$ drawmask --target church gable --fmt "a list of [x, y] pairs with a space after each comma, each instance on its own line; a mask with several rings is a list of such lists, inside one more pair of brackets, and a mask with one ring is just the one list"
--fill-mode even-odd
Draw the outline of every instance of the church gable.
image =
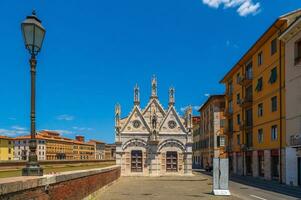
[[157, 99], [152, 99], [148, 104], [144, 110], [143, 111], [143, 117], [150, 128], [151, 126], [151, 119], [153, 114], [155, 113], [157, 118], [157, 123], [160, 125], [164, 118], [165, 118], [166, 114], [162, 106], [158, 101]]
[[166, 116], [162, 122], [160, 126], [159, 134], [162, 133], [185, 133], [186, 131], [185, 127], [184, 127], [180, 117], [179, 116], [175, 110], [174, 107], [170, 107], [170, 108], [168, 111]]
[[149, 127], [143, 117], [138, 107], [136, 106], [135, 106], [129, 117], [128, 116], [127, 121], [123, 127], [122, 130], [123, 133], [149, 133], [150, 131]]

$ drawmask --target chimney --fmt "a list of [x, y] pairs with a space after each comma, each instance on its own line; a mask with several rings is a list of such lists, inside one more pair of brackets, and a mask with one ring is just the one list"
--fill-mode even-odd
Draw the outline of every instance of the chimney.
[[84, 136], [76, 136], [76, 138], [75, 139], [80, 142], [84, 142], [85, 140], [84, 141]]

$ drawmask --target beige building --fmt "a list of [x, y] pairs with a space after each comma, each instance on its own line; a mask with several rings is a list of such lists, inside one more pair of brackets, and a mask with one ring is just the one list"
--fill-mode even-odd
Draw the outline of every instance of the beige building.
[[212, 169], [213, 165], [213, 157], [220, 157], [224, 155], [220, 155], [225, 151], [224, 147], [219, 148], [217, 142], [219, 137], [224, 136], [224, 130], [225, 118], [224, 114], [225, 104], [225, 95], [211, 95], [208, 99], [201, 107], [199, 110], [200, 114], [200, 144], [199, 148], [201, 156], [200, 160], [200, 164], [202, 168], [208, 169]]
[[200, 160], [201, 156], [200, 147], [200, 116], [195, 116], [192, 118], [193, 124], [193, 133], [192, 131], [193, 137], [193, 142], [192, 153], [193, 151], [192, 158], [192, 167], [195, 169], [202, 168]]
[[103, 152], [105, 152], [104, 156], [105, 154], [104, 159], [107, 160], [115, 160], [116, 158], [116, 145], [114, 144], [105, 144], [105, 151]]
[[279, 38], [285, 43], [285, 74], [286, 96], [286, 152], [286, 162], [285, 166], [286, 176], [286, 183], [292, 185], [301, 185], [301, 18], [299, 18], [291, 25], [288, 28]]

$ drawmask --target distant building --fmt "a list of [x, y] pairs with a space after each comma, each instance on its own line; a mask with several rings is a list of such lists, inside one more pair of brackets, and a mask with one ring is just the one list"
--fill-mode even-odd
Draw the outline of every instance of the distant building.
[[118, 104], [115, 109], [115, 123], [116, 133], [115, 137], [116, 145], [116, 163], [121, 166], [121, 175], [127, 175], [159, 176], [168, 174], [177, 175], [192, 175], [192, 110], [190, 106], [186, 111], [184, 117], [179, 116], [174, 106], [175, 100], [174, 94], [175, 92], [174, 88], [170, 88], [169, 93], [169, 101], [167, 110], [162, 106], [158, 99], [157, 92], [157, 80], [153, 77], [151, 85], [151, 95], [148, 103], [144, 109], [140, 108], [140, 95], [138, 85], [134, 89], [134, 105], [130, 114], [124, 118], [120, 118], [120, 114], [121, 110]]
[[14, 145], [12, 140], [13, 139], [6, 136], [0, 136], [0, 160], [13, 160], [14, 158]]
[[[198, 151], [200, 151], [200, 167], [210, 169], [213, 167], [213, 157], [223, 157], [226, 155], [222, 155], [225, 149], [220, 149], [217, 142], [219, 136], [225, 136], [224, 133], [225, 115], [224, 117], [225, 101], [225, 95], [211, 95], [208, 99], [201, 107], [199, 110], [200, 114], [200, 134], [199, 138], [200, 140], [198, 146]], [[216, 141], [216, 147], [214, 147], [214, 141]]]
[[286, 109], [286, 142], [287, 146], [285, 151], [286, 159], [285, 165], [286, 179], [286, 183], [292, 185], [301, 185], [301, 18], [298, 18], [280, 37], [281, 40], [285, 42], [285, 80], [286, 94], [285, 103]]
[[105, 144], [105, 155], [104, 159], [107, 160], [115, 160], [116, 158], [116, 145], [114, 144]]
[[192, 156], [193, 168], [201, 168], [201, 160], [200, 143], [200, 116], [195, 116], [192, 118], [193, 124], [193, 142], [192, 151], [193, 155]]
[[[29, 135], [27, 136], [20, 136], [13, 139], [14, 143], [14, 160], [28, 160], [29, 152], [29, 145], [30, 137]], [[37, 144], [37, 156], [38, 160], [46, 160], [46, 140], [42, 137], [38, 135], [36, 136]]]
[[76, 138], [77, 139], [73, 140], [73, 159], [76, 160], [95, 160], [95, 144], [91, 143], [86, 143], [84, 139], [84, 136], [76, 136]]
[[[60, 136], [59, 132], [48, 130], [44, 130], [39, 132], [36, 136], [37, 144], [37, 152], [38, 160], [95, 160], [95, 145], [90, 143], [85, 142], [83, 136], [76, 136], [75, 140]], [[28, 160], [29, 150], [29, 145], [30, 135], [26, 136], [21, 136], [14, 138], [14, 150], [15, 148], [14, 159], [17, 160]]]
[[102, 141], [96, 140], [91, 140], [88, 142], [95, 145], [95, 159], [98, 160], [103, 160], [105, 159], [105, 155], [106, 143]]

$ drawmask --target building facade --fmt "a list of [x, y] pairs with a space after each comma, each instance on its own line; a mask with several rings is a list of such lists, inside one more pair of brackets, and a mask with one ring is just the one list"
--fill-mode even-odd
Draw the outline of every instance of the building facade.
[[211, 95], [208, 99], [201, 107], [199, 110], [200, 114], [200, 135], [199, 139], [200, 163], [201, 167], [205, 169], [213, 169], [213, 158], [220, 157], [224, 155], [220, 155], [224, 152], [224, 147], [218, 147], [217, 140], [222, 136], [224, 136], [224, 130], [225, 118], [224, 114], [225, 104], [225, 95]]
[[106, 144], [105, 147], [105, 158], [103, 159], [108, 160], [115, 160], [116, 158], [116, 145], [114, 144]]
[[13, 160], [14, 158], [14, 144], [12, 138], [10, 138], [6, 136], [0, 136], [0, 160]]
[[95, 145], [95, 159], [98, 160], [105, 160], [105, 151], [106, 143], [102, 141], [96, 140], [91, 140], [88, 142]]
[[[13, 139], [14, 145], [14, 160], [28, 160], [29, 152], [30, 152], [29, 147], [30, 136], [29, 135], [27, 136], [20, 136]], [[42, 137], [38, 135], [36, 136], [37, 144], [37, 152], [36, 150], [38, 160], [46, 160], [46, 140]]]
[[86, 144], [84, 137], [85, 136], [76, 136], [75, 140], [73, 140], [73, 159], [76, 160], [95, 160], [95, 148], [96, 148], [94, 143], [87, 142]]
[[134, 106], [129, 116], [121, 119], [120, 114], [121, 110], [118, 104], [115, 109], [115, 123], [116, 133], [115, 137], [116, 143], [116, 163], [121, 166], [121, 175], [127, 175], [159, 176], [168, 174], [183, 175], [192, 175], [192, 110], [190, 106], [185, 113], [185, 117], [180, 117], [174, 106], [175, 100], [174, 94], [175, 92], [174, 88], [169, 88], [169, 104], [166, 110], [160, 103], [157, 94], [157, 80], [153, 77], [151, 87], [151, 96], [149, 102], [143, 110], [140, 106], [140, 95], [138, 85], [134, 89]]
[[286, 178], [286, 183], [292, 185], [301, 185], [301, 18], [299, 18], [279, 37], [285, 44], [285, 78], [286, 96], [285, 100], [286, 104], [286, 143], [285, 154], [286, 160], [285, 164]]
[[195, 116], [192, 118], [193, 124], [193, 133], [192, 131], [193, 136], [193, 140], [192, 155], [192, 166], [195, 170], [196, 169], [202, 168], [200, 160], [201, 160], [200, 143], [200, 116]]
[[[76, 136], [76, 139], [74, 140], [61, 136], [58, 132], [49, 130], [44, 130], [37, 133], [36, 137], [37, 143], [37, 152], [38, 160], [95, 160], [95, 144], [85, 142], [83, 136]], [[28, 160], [30, 135], [25, 136], [21, 136], [14, 138], [14, 160]]]
[[227, 132], [229, 140], [229, 152], [230, 168], [232, 173], [257, 177], [261, 177], [267, 180], [275, 179], [283, 182], [285, 175], [285, 140], [286, 136], [285, 117], [285, 80], [284, 45], [278, 38], [297, 17], [301, 14], [300, 10], [279, 17], [252, 46], [224, 77], [221, 81], [226, 87], [226, 109], [225, 113], [227, 117]]

